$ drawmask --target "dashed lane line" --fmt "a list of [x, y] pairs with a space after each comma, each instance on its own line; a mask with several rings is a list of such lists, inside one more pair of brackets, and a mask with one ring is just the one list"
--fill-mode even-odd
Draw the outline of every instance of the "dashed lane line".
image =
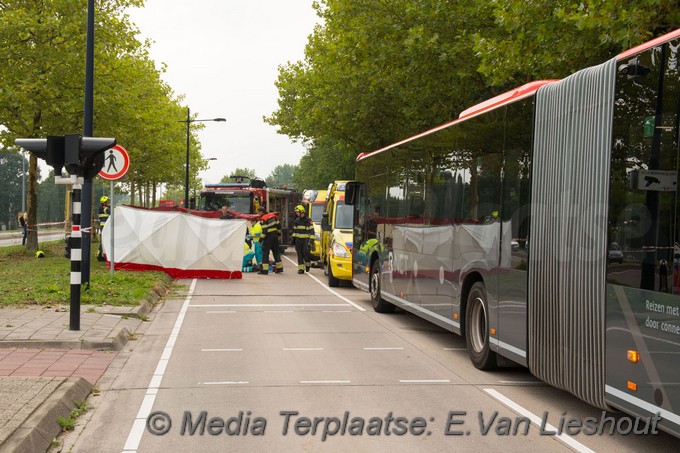
[[[362, 307], [354, 302], [328, 287], [327, 285], [323, 284], [320, 280], [309, 273], [306, 273], [307, 276], [311, 278], [329, 292], [342, 300], [346, 302], [361, 312], [365, 312], [367, 310]], [[283, 257], [295, 265], [298, 265], [294, 261], [289, 258], [285, 256]]]

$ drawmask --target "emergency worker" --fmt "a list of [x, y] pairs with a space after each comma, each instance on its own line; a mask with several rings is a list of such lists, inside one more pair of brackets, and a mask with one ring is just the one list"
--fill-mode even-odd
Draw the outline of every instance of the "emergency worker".
[[262, 238], [262, 227], [259, 222], [258, 218], [250, 218], [249, 221], [248, 234], [247, 238], [252, 241], [252, 248], [254, 252], [257, 265], [257, 269], [253, 270], [258, 270], [262, 267], [263, 256], [261, 240]]
[[257, 210], [260, 215], [260, 222], [262, 229], [262, 267], [259, 273], [265, 275], [269, 274], [269, 259], [270, 251], [273, 253], [276, 267], [276, 273], [283, 273], [283, 265], [281, 257], [279, 243], [280, 223], [277, 213], [271, 212], [267, 214], [265, 208], [261, 207]]
[[313, 240], [314, 236], [314, 227], [312, 221], [306, 214], [304, 206], [298, 205], [295, 209], [296, 217], [293, 226], [293, 232], [292, 236], [294, 241], [298, 262], [298, 274], [304, 274], [305, 271], [309, 272], [311, 263], [310, 250], [310, 240]]
[[98, 215], [99, 220], [100, 242], [97, 258], [98, 261], [106, 261], [103, 255], [103, 251], [102, 244], [103, 242], [101, 234], [106, 223], [110, 215], [110, 211], [109, 198], [106, 196], [102, 196], [100, 199], [100, 205]]

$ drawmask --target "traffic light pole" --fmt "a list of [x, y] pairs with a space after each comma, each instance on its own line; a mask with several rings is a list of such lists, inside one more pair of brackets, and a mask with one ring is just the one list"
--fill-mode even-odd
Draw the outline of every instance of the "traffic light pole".
[[116, 143], [115, 138], [82, 137], [77, 134], [68, 134], [63, 136], [49, 136], [45, 139], [27, 138], [16, 139], [15, 143], [31, 152], [38, 158], [45, 159], [48, 165], [52, 166], [55, 171], [55, 183], [60, 184], [64, 178], [60, 177], [64, 166], [70, 175], [69, 179], [73, 184], [73, 222], [71, 238], [71, 270], [70, 277], [71, 291], [70, 330], [80, 330], [80, 308], [82, 276], [82, 257], [83, 233], [88, 234], [90, 229], [82, 226], [82, 183], [87, 178], [91, 178], [100, 171], [104, 163], [104, 151], [113, 147]]
[[[83, 137], [93, 137], [93, 113], [94, 69], [95, 14], [94, 4], [94, 0], [88, 0], [86, 46], [84, 109]], [[82, 224], [84, 235], [82, 238], [82, 281], [86, 286], [87, 290], [90, 286], [91, 242], [92, 238], [91, 229], [92, 223], [93, 201], [92, 193], [93, 191], [93, 178], [86, 176], [83, 183], [82, 192]]]

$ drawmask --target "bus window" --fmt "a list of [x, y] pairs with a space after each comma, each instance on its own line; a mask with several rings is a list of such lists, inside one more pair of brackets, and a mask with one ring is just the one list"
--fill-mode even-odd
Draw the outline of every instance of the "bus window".
[[[668, 69], [659, 49], [639, 55], [635, 62], [646, 70], [634, 77], [618, 73], [614, 118], [614, 131], [612, 154], [608, 233], [608, 244], [617, 243], [623, 255], [623, 264], [609, 259], [608, 278], [611, 283], [653, 291], [680, 293], [680, 288], [674, 288], [673, 271], [675, 243], [680, 242], [680, 237], [677, 201], [677, 174], [678, 150], [676, 140], [678, 133], [678, 101], [680, 94], [677, 83], [664, 83], [665, 79], [678, 77], [678, 69]], [[653, 97], [647, 93], [657, 93]]]

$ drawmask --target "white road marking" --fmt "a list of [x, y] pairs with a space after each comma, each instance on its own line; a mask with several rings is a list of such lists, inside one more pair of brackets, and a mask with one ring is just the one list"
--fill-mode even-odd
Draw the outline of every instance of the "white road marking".
[[146, 421], [150, 414], [168, 362], [170, 358], [175, 342], [181, 328], [195, 288], [197, 281], [195, 278], [191, 284], [187, 295], [162, 355], [159, 361], [153, 376], [150, 382], [141, 405], [123, 449], [124, 453], [132, 453], [137, 451], [146, 427]]
[[[543, 423], [542, 418], [536, 415], [503, 395], [494, 389], [487, 388], [483, 390], [491, 396], [514, 411], [519, 413], [530, 420], [531, 422], [540, 427]], [[556, 434], [555, 437], [579, 452], [584, 453], [593, 453], [595, 452], [566, 434]], [[547, 431], [557, 432], [557, 428], [550, 424], [546, 423], [544, 427]]]
[[402, 350], [405, 348], [401, 347], [364, 347], [363, 350], [371, 351], [374, 350]]
[[[318, 279], [309, 273], [306, 273], [307, 276], [311, 278], [328, 291], [332, 294], [351, 305], [358, 310], [363, 312], [366, 311], [365, 309], [349, 299], [345, 297], [333, 290], [323, 283]], [[294, 264], [297, 264], [289, 258], [284, 256], [287, 260]]]

